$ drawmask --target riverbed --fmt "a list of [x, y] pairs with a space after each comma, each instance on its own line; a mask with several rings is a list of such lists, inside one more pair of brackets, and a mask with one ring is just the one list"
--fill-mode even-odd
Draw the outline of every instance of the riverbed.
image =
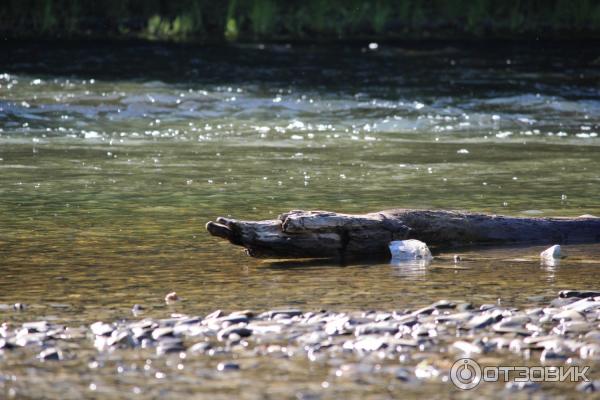
[[[408, 267], [378, 260], [355, 262], [257, 260], [205, 233], [204, 223], [219, 216], [253, 219], [273, 218], [291, 209], [320, 209], [344, 212], [365, 212], [397, 207], [451, 209], [524, 216], [557, 216], [600, 215], [600, 72], [596, 46], [498, 44], [492, 48], [474, 44], [379, 45], [376, 51], [358, 43], [333, 47], [302, 45], [250, 45], [220, 48], [145, 43], [43, 44], [5, 44], [0, 64], [0, 298], [2, 320], [12, 324], [43, 320], [77, 329], [93, 323], [167, 318], [173, 314], [203, 317], [219, 308], [228, 312], [250, 309], [258, 313], [279, 308], [356, 313], [417, 309], [441, 300], [527, 309], [546, 306], [562, 289], [594, 290], [600, 285], [600, 247], [596, 244], [564, 245], [565, 258], [556, 266], [541, 265], [538, 255], [546, 246], [450, 249], [438, 254], [430, 266]], [[84, 331], [65, 360], [43, 362], [35, 357], [40, 349], [0, 350], [0, 393], [17, 396], [64, 398], [153, 396], [215, 398], [219, 396], [319, 398], [440, 394], [469, 396], [474, 392], [458, 392], [440, 377], [400, 380], [392, 374], [359, 373], [353, 378], [336, 380], [336, 357], [312, 362], [309, 357], [246, 356], [240, 371], [217, 371], [217, 359], [204, 353], [189, 354], [190, 365], [177, 361], [164, 375], [138, 373], [152, 356], [139, 349], [98, 350]], [[536, 388], [534, 393], [572, 396], [578, 393], [572, 384]], [[522, 357], [500, 352], [499, 362], [517, 363]], [[167, 306], [163, 297], [174, 290], [182, 300]], [[376, 364], [359, 355], [351, 363]], [[479, 395], [496, 394], [494, 384]], [[398, 359], [386, 362], [386, 366], [402, 366]], [[463, 260], [456, 265], [453, 254], [460, 254]], [[135, 303], [144, 309], [132, 314]]]

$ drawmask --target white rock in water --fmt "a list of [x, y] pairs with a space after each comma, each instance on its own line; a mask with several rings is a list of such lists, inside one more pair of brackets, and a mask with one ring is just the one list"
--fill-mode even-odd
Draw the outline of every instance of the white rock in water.
[[559, 245], [554, 245], [540, 253], [540, 256], [543, 261], [551, 261], [560, 259], [561, 255], [561, 246]]
[[394, 241], [390, 242], [389, 247], [393, 260], [401, 261], [404, 260], [421, 260], [428, 261], [433, 258], [429, 249], [425, 243], [414, 239], [399, 241]]

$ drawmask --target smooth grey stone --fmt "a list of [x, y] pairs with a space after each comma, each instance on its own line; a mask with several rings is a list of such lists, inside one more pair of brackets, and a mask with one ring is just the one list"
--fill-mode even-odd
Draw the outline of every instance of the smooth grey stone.
[[590, 330], [590, 326], [587, 322], [581, 321], [571, 321], [567, 322], [564, 322], [553, 328], [553, 332], [557, 334], [562, 335], [569, 333], [586, 333]]
[[596, 342], [600, 342], [600, 331], [596, 330], [592, 330], [594, 331], [587, 332], [584, 336], [584, 339], [589, 340]]
[[540, 316], [544, 315], [544, 313], [543, 308], [539, 307], [538, 308], [526, 309], [525, 312], [526, 315], [532, 317], [540, 317]]
[[242, 310], [238, 311], [235, 311], [230, 313], [230, 316], [244, 316], [250, 319], [254, 317], [255, 316], [255, 312], [251, 310]]
[[523, 327], [517, 326], [510, 326], [512, 325], [505, 326], [500, 324], [502, 323], [497, 323], [492, 326], [493, 330], [498, 333], [512, 333], [514, 334], [527, 336], [531, 334], [530, 333], [529, 331]]
[[463, 312], [473, 310], [474, 308], [472, 304], [468, 302], [463, 302], [465, 303], [461, 303], [457, 304], [456, 309], [457, 312]]
[[158, 320], [157, 322], [160, 327], [172, 327], [176, 325], [182, 318], [178, 317], [174, 317], [172, 318], [166, 318]]
[[245, 326], [238, 326], [234, 325], [229, 327], [225, 328], [218, 332], [217, 337], [220, 341], [227, 339], [232, 335], [237, 335], [241, 338], [242, 337], [248, 337], [252, 335], [253, 331]]
[[353, 329], [350, 317], [344, 316], [345, 317], [335, 319], [331, 321], [327, 322], [324, 328], [325, 332], [329, 335], [343, 335], [351, 333]]
[[430, 305], [432, 306], [429, 306], [439, 310], [445, 310], [452, 309], [456, 308], [456, 303], [450, 301], [445, 299], [436, 302]]
[[465, 328], [470, 329], [481, 329], [486, 327], [496, 322], [497, 320], [493, 315], [489, 314], [481, 314], [483, 315], [478, 315], [469, 320], [465, 326]]
[[461, 340], [457, 341], [452, 344], [452, 348], [453, 348], [464, 354], [479, 354], [483, 353], [483, 347], [479, 345], [465, 341]]
[[564, 309], [577, 311], [583, 313], [600, 308], [600, 301], [596, 301], [591, 298], [585, 298], [567, 305], [563, 307]]
[[47, 321], [37, 321], [35, 322], [31, 322], [23, 323], [22, 326], [23, 329], [27, 329], [30, 332], [45, 332], [49, 330], [49, 325]]
[[97, 322], [93, 323], [90, 327], [93, 334], [97, 336], [108, 336], [113, 332], [114, 328], [113, 326], [100, 321]]
[[188, 352], [195, 353], [205, 353], [213, 347], [211, 343], [209, 342], [199, 342], [191, 346], [188, 350]]
[[584, 382], [586, 381], [580, 383], [576, 386], [576, 390], [581, 392], [588, 393], [595, 393], [600, 392], [600, 380], [591, 380], [591, 381]]
[[247, 323], [249, 322], [249, 318], [244, 315], [227, 315], [229, 316], [222, 317], [217, 319], [220, 324], [224, 328], [231, 325], [242, 323]]
[[434, 319], [435, 322], [440, 323], [454, 322], [457, 323], [464, 323], [468, 321], [473, 317], [473, 313], [469, 312], [460, 312], [458, 313], [447, 314], [436, 316]]
[[223, 315], [223, 311], [219, 309], [211, 313], [204, 318], [206, 320], [211, 319], [215, 319], [220, 317]]
[[408, 339], [396, 338], [393, 342], [394, 345], [401, 347], [407, 347], [414, 348], [425, 342], [423, 339], [423, 341], [412, 338]]
[[302, 315], [302, 311], [297, 309], [282, 309], [278, 310], [271, 310], [266, 312], [259, 315], [259, 318], [265, 318], [272, 319], [278, 316], [283, 316], [289, 318], [296, 316]]
[[15, 341], [14, 343], [18, 346], [23, 347], [31, 345], [42, 345], [45, 338], [45, 333], [31, 333], [29, 334], [19, 334], [15, 337]]
[[240, 365], [234, 362], [222, 362], [218, 364], [217, 369], [219, 371], [231, 371], [240, 370]]
[[375, 336], [366, 336], [353, 341], [348, 341], [344, 344], [344, 348], [352, 349], [356, 351], [363, 351], [367, 352], [376, 351], [388, 346], [387, 343], [379, 337]]
[[521, 327], [525, 325], [526, 323], [531, 322], [531, 318], [529, 316], [523, 315], [516, 315], [508, 317], [502, 319], [498, 324], [504, 327]]
[[509, 338], [501, 337], [493, 337], [487, 341], [487, 345], [491, 347], [493, 347], [497, 349], [501, 349], [508, 348], [510, 345], [511, 341]]
[[398, 327], [395, 323], [381, 322], [375, 322], [371, 323], [357, 326], [356, 327], [354, 332], [355, 336], [359, 336], [372, 334], [376, 334], [381, 335], [388, 334], [393, 335], [398, 332]]
[[600, 344], [594, 343], [590, 344], [584, 344], [579, 350], [579, 356], [583, 359], [593, 359], [597, 360], [600, 359]]
[[157, 355], [161, 355], [169, 353], [180, 352], [185, 351], [185, 347], [180, 339], [174, 338], [165, 338], [160, 340], [156, 350]]
[[418, 321], [416, 317], [412, 315], [405, 315], [399, 316], [401, 315], [397, 316], [394, 316], [394, 320], [395, 320], [401, 325], [405, 325], [411, 327], [415, 325]]
[[202, 322], [202, 319], [203, 318], [195, 316], [197, 317], [187, 317], [180, 320], [175, 324], [175, 326], [186, 325], [190, 325], [197, 324]]
[[553, 315], [552, 318], [553, 321], [585, 321], [585, 317], [579, 312], [574, 310], [565, 310]]
[[173, 331], [175, 330], [171, 327], [161, 327], [154, 329], [152, 332], [152, 338], [155, 340], [165, 336], [173, 336]]
[[376, 322], [387, 321], [391, 319], [392, 319], [392, 313], [389, 313], [381, 312], [376, 314], [375, 319]]
[[425, 315], [429, 315], [433, 313], [434, 310], [435, 312], [435, 308], [431, 306], [427, 306], [414, 311], [412, 314], [414, 316]]
[[133, 314], [137, 314], [145, 310], [145, 308], [143, 306], [138, 304], [134, 304], [131, 310]]
[[152, 328], [134, 327], [132, 330], [132, 334], [133, 338], [139, 341], [143, 339], [147, 339], [151, 338], [153, 329]]
[[401, 367], [399, 367], [395, 369], [394, 373], [394, 377], [399, 380], [405, 382], [411, 381], [413, 376], [412, 371], [411, 371], [407, 368]]
[[580, 298], [595, 297], [600, 296], [600, 291], [578, 290], [563, 290], [559, 292], [559, 297], [564, 298], [576, 297]]
[[51, 347], [41, 351], [38, 355], [38, 358], [43, 361], [50, 360], [62, 360], [63, 356], [62, 352], [58, 349], [53, 347]]
[[558, 297], [560, 298], [553, 299], [549, 304], [549, 306], [559, 308], [561, 308], [578, 301], [581, 298], [574, 297], [566, 298]]
[[126, 330], [115, 330], [107, 340], [106, 343], [109, 346], [113, 346], [122, 344], [124, 345], [131, 344], [132, 342], [129, 336], [129, 332]]
[[555, 360], [563, 360], [567, 358], [568, 358], [568, 356], [562, 352], [547, 348], [543, 350], [540, 356], [540, 360], [541, 362], [545, 362]]

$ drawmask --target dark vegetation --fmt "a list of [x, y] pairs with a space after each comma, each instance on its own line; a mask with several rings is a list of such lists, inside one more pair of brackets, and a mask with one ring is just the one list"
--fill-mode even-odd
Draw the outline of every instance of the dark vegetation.
[[94, 38], [98, 39], [141, 38], [157, 40], [214, 42], [227, 41], [290, 41], [341, 40], [462, 39], [466, 38], [497, 39], [508, 39], [600, 38], [600, 1], [592, 0], [365, 0], [108, 0], [90, 1], [68, 0], [3, 0], [0, 9], [0, 34], [5, 38]]

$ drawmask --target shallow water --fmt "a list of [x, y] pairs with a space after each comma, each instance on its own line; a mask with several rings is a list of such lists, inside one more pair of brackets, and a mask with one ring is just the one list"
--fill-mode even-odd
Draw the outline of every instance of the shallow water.
[[[128, 44], [91, 46], [4, 45], [0, 69], [0, 304], [27, 303], [27, 312], [0, 311], [4, 320], [54, 319], [73, 326], [104, 320], [130, 318], [133, 303], [146, 306], [145, 316], [165, 316], [172, 312], [204, 314], [218, 308], [263, 310], [291, 305], [305, 310], [387, 310], [422, 306], [443, 298], [530, 307], [555, 296], [559, 289], [598, 289], [600, 249], [597, 245], [564, 246], [569, 257], [553, 268], [541, 266], [536, 256], [544, 247], [460, 249], [466, 260], [456, 269], [451, 254], [440, 254], [429, 268], [409, 269], [384, 263], [273, 262], [248, 258], [238, 249], [208, 236], [203, 224], [219, 215], [261, 220], [291, 209], [322, 209], [349, 212], [374, 211], [393, 207], [458, 209], [516, 215], [551, 216], [600, 215], [600, 71], [595, 47], [524, 47], [430, 46], [421, 49], [381, 46], [376, 52], [349, 45], [333, 48], [298, 46], [253, 46], [225, 49]], [[300, 362], [292, 368], [313, 371], [278, 389], [288, 397], [305, 387], [321, 388], [322, 373]], [[34, 363], [18, 371], [45, 375], [41, 382], [63, 372], [75, 379], [82, 365], [51, 367]], [[232, 387], [250, 387], [249, 393], [260, 394], [255, 380], [261, 368], [236, 376]], [[194, 386], [172, 376], [160, 393], [173, 396]], [[164, 306], [163, 296], [174, 289], [184, 300], [176, 305]], [[386, 393], [385, 385], [375, 380], [361, 389], [370, 394]], [[117, 398], [120, 383], [107, 379], [102, 390]], [[211, 383], [219, 393], [230, 393], [221, 379]]]

